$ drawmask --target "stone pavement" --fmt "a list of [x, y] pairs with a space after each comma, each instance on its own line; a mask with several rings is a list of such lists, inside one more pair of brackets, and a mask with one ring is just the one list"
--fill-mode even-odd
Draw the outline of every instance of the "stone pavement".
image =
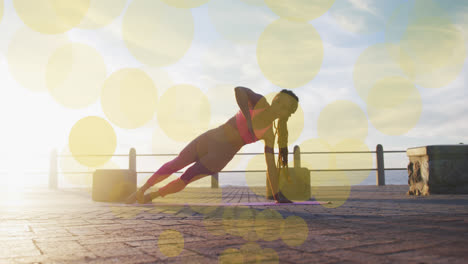
[[[406, 197], [407, 186], [352, 186], [348, 200], [349, 190], [337, 188], [315, 192], [320, 199], [331, 201], [329, 205], [294, 205], [238, 207], [151, 205], [127, 205], [93, 202], [87, 190], [71, 189], [52, 191], [46, 189], [26, 191], [22, 193], [1, 193], [0, 198], [0, 263], [334, 263], [466, 263], [468, 259], [468, 195], [434, 195], [426, 197]], [[175, 198], [163, 200], [170, 203], [186, 201], [197, 202], [260, 202], [266, 200], [257, 196], [247, 188], [237, 187], [227, 187], [216, 190], [205, 188], [188, 188]]]

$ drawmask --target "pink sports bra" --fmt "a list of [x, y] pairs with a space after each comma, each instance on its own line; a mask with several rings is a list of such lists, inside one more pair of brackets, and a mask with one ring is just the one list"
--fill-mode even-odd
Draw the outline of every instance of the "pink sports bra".
[[[251, 134], [248, 129], [247, 122], [247, 121], [241, 110], [240, 109], [236, 115], [236, 122], [238, 131], [245, 144], [249, 144], [258, 141], [265, 133], [268, 129], [272, 127], [272, 124], [262, 129], [258, 129], [254, 130], [255, 135], [251, 135]], [[252, 120], [256, 115], [265, 110], [266, 109], [249, 109], [251, 118]]]

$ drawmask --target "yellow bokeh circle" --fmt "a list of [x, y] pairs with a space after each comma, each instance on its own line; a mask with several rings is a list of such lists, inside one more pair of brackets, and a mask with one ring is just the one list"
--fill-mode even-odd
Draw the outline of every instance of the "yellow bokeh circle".
[[269, 263], [274, 264], [279, 263], [279, 257], [277, 252], [272, 248], [264, 248], [261, 253], [259, 262], [257, 263]]
[[[77, 160], [72, 157], [64, 157], [59, 160], [59, 164], [60, 172], [64, 177], [65, 183], [73, 185], [86, 186], [91, 186], [92, 182], [92, 174], [95, 169], [94, 168], [90, 168], [84, 165], [79, 163]], [[71, 153], [68, 147], [66, 147], [61, 151], [60, 155], [65, 156], [71, 156]], [[72, 172], [74, 173], [67, 173]], [[77, 173], [82, 172], [84, 173]]]
[[122, 128], [133, 129], [143, 126], [153, 118], [156, 110], [157, 102], [157, 90], [151, 78], [142, 70], [134, 68], [125, 68], [112, 73], [104, 82], [101, 93], [101, 104], [104, 112], [111, 122]]
[[235, 208], [236, 207], [225, 207], [222, 214], [222, 222], [224, 229], [227, 234], [230, 234], [235, 236], [239, 236], [238, 230], [236, 224], [238, 223], [236, 222], [237, 216]]
[[22, 27], [14, 34], [10, 41], [8, 48], [7, 57], [9, 69], [11, 74], [19, 84], [28, 89], [35, 92], [43, 92], [47, 91], [46, 82], [46, 71], [49, 58], [57, 48], [64, 45], [68, 42], [68, 38], [64, 35], [47, 35], [36, 32], [26, 27]]
[[69, 43], [57, 49], [50, 57], [47, 65], [46, 74], [46, 82], [49, 92], [56, 101], [66, 107], [75, 109], [86, 107], [98, 100], [101, 91], [101, 87], [106, 76], [106, 66], [102, 57], [95, 49], [87, 45], [78, 43]]
[[[453, 50], [457, 50], [458, 46], [464, 46], [462, 35], [449, 20], [441, 17], [426, 17], [414, 21], [408, 27], [401, 41], [401, 48], [408, 52], [417, 64], [417, 68], [421, 67], [422, 71], [426, 70], [437, 69], [444, 66], [449, 63]], [[433, 41], [426, 41], [430, 39]]]
[[310, 154], [301, 154], [301, 167], [305, 167], [312, 170], [324, 170], [329, 169], [335, 166], [336, 162], [336, 158], [335, 154], [331, 153], [333, 150], [332, 146], [325, 140], [320, 138], [313, 138], [305, 141], [300, 144], [300, 149], [301, 153], [306, 152], [315, 152]]
[[211, 0], [162, 0], [162, 1], [171, 6], [179, 8], [194, 8], [202, 5], [206, 3]]
[[354, 138], [364, 140], [368, 134], [368, 122], [367, 117], [363, 110], [356, 104], [350, 101], [344, 100], [337, 100], [327, 105], [320, 113], [317, 123], [318, 136], [330, 144], [334, 145], [343, 140], [349, 138]]
[[[304, 128], [304, 120], [305, 122], [304, 112], [300, 104], [299, 103], [296, 112], [292, 114], [291, 115], [288, 120], [287, 124], [288, 132], [288, 146], [290, 147], [300, 136]], [[274, 98], [278, 93], [270, 93], [265, 96], [265, 97], [271, 106]], [[290, 97], [291, 101], [295, 101], [295, 99], [291, 96], [287, 94], [282, 94], [282, 96]], [[275, 143], [275, 148], [278, 148], [277, 139], [277, 137]], [[273, 128], [274, 130], [274, 125]]]
[[297, 169], [290, 165], [288, 169], [282, 169], [279, 176], [279, 189], [281, 192], [287, 199], [295, 201], [306, 201], [310, 199], [310, 172], [307, 166]]
[[347, 175], [343, 172], [338, 172], [335, 171], [331, 172], [311, 172], [311, 192], [315, 199], [320, 202], [323, 207], [330, 208], [336, 208], [342, 205], [346, 202], [350, 195], [351, 188], [349, 179]]
[[243, 263], [263, 263], [265, 262], [261, 262], [262, 258], [262, 255], [263, 251], [260, 245], [256, 244], [258, 243], [249, 242], [241, 246], [240, 251], [242, 253], [243, 257]]
[[[405, 69], [409, 76], [413, 76], [415, 83], [427, 88], [435, 88], [444, 86], [451, 82], [461, 73], [466, 57], [466, 48], [463, 35], [448, 19], [430, 17], [416, 21], [408, 27], [401, 44], [401, 48], [411, 57], [411, 61], [404, 61], [400, 60], [403, 69]], [[415, 70], [412, 73], [408, 68]]]
[[400, 47], [394, 44], [381, 43], [368, 46], [360, 55], [354, 66], [353, 75], [354, 86], [359, 96], [365, 101], [367, 101], [368, 94], [370, 90], [375, 84], [379, 80], [385, 77], [392, 76], [400, 76], [404, 77], [405, 75], [399, 64], [395, 59], [400, 53]]
[[[340, 152], [361, 152], [363, 153], [341, 154], [336, 154], [336, 166], [333, 168], [340, 169], [369, 169], [373, 167], [373, 156], [369, 149], [363, 140], [357, 139], [346, 139], [333, 146], [333, 151]], [[364, 170], [362, 171], [346, 171], [344, 172], [348, 177], [350, 185], [357, 185], [364, 181], [369, 175], [369, 171]]]
[[259, 238], [256, 232], [255, 225], [257, 212], [255, 209], [247, 208], [240, 207], [239, 209], [240, 211], [237, 219], [237, 223], [236, 225], [238, 229], [238, 234], [247, 241], [255, 241], [259, 239]]
[[168, 137], [176, 141], [180, 141], [185, 142], [193, 139], [200, 134], [207, 130], [211, 117], [210, 105], [207, 96], [199, 89], [194, 86], [185, 84], [183, 85], [175, 85], [168, 89], [160, 98], [157, 110], [157, 117], [159, 125]]
[[467, 54], [463, 32], [458, 29], [453, 23], [451, 18], [447, 15], [445, 11], [432, 1], [428, 0], [415, 0], [412, 4], [406, 3], [396, 10], [387, 24], [386, 33], [386, 40], [399, 45], [400, 51], [394, 58], [400, 65], [409, 78], [417, 84], [427, 88], [435, 88], [445, 86], [458, 77], [463, 67]]
[[122, 33], [125, 44], [132, 55], [138, 60], [146, 65], [158, 67], [173, 64], [183, 57], [191, 45], [194, 34], [194, 24], [193, 17], [189, 9], [182, 9], [170, 6], [161, 1], [147, 0], [135, 0], [130, 3], [123, 17], [122, 24]]
[[80, 156], [83, 155], [113, 155], [115, 151], [117, 143], [117, 140], [115, 132], [113, 128], [105, 119], [94, 116], [89, 116], [79, 120], [72, 128], [69, 135], [69, 142], [68, 142], [70, 151], [76, 160], [83, 165], [90, 167], [97, 167], [104, 164], [110, 160], [112, 156], [97, 156], [92, 158]]
[[240, 251], [239, 249], [233, 248], [228, 248], [221, 253], [218, 259], [219, 263], [220, 264], [242, 264], [244, 263], [243, 259], [243, 255]]
[[255, 227], [257, 234], [259, 238], [265, 241], [273, 241], [281, 237], [281, 227], [284, 220], [282, 216], [277, 210], [267, 209], [260, 212], [256, 215]]
[[371, 124], [381, 132], [388, 135], [400, 135], [404, 134], [417, 125], [421, 116], [422, 110], [422, 101], [420, 93], [413, 83], [406, 79], [398, 76], [384, 78], [376, 83], [369, 93], [369, 97], [367, 110]]
[[250, 5], [257, 6], [263, 6], [265, 5], [265, 1], [263, 0], [240, 0]]
[[322, 15], [328, 11], [332, 6], [336, 0], [322, 0], [318, 1], [304, 0], [265, 0], [265, 2], [271, 10], [280, 16], [280, 17], [295, 21], [308, 21], [316, 18]]
[[302, 86], [314, 79], [321, 67], [323, 59], [324, 53], [323, 43], [319, 34], [311, 24], [300, 22], [294, 22], [283, 19], [279, 19], [269, 25], [260, 36], [257, 45], [257, 61], [265, 77], [274, 84], [284, 88], [294, 88]]
[[290, 216], [285, 219], [281, 228], [281, 237], [284, 242], [289, 246], [299, 246], [303, 244], [307, 240], [309, 233], [309, 229], [306, 221], [302, 218], [298, 216]]
[[210, 126], [215, 127], [224, 124], [228, 119], [236, 114], [239, 109], [235, 96], [235, 92], [234, 90], [236, 86], [231, 84], [221, 84], [210, 87], [206, 93], [208, 99], [210, 104], [212, 113]]
[[255, 225], [256, 217], [257, 213], [255, 209], [251, 209], [247, 207], [225, 207], [223, 211], [222, 218], [222, 224], [226, 233], [235, 236], [241, 237], [247, 241], [255, 241], [259, 238], [256, 232]]
[[143, 68], [142, 66], [142, 70], [148, 74], [148, 75], [153, 81], [157, 88], [161, 93], [165, 91], [174, 85], [174, 83], [169, 74], [168, 71], [163, 68], [157, 68], [148, 66], [144, 66]]
[[165, 230], [159, 235], [158, 244], [159, 249], [161, 253], [167, 257], [175, 257], [179, 255], [183, 251], [184, 247], [184, 238], [182, 234], [178, 231], [174, 230]]
[[[60, 174], [63, 175], [65, 183], [75, 186], [85, 187], [87, 191], [91, 192], [92, 188], [93, 174], [96, 169], [121, 169], [118, 165], [111, 160], [100, 166], [91, 168], [80, 163], [75, 159], [67, 146], [61, 151], [60, 155], [63, 156], [59, 161]], [[83, 160], [87, 160], [92, 161], [93, 157], [83, 157]], [[84, 163], [89, 163], [88, 161]]]
[[102, 27], [107, 25], [119, 16], [122, 12], [128, 0], [91, 0], [89, 8], [84, 18], [83, 18], [78, 26], [79, 28], [88, 29], [94, 29]]
[[[301, 152], [312, 152], [311, 154], [301, 154], [301, 166], [310, 170], [310, 178], [311, 194], [317, 201], [325, 203], [332, 202], [332, 204], [324, 204], [325, 207], [337, 207], [343, 204], [349, 196], [351, 182], [349, 178], [353, 176], [355, 181], [360, 181], [361, 178], [368, 176], [368, 172], [355, 171], [351, 172], [333, 171], [339, 169], [351, 169], [359, 167], [372, 168], [372, 158], [367, 153], [359, 154], [339, 154], [333, 152], [340, 151], [368, 151], [367, 148], [361, 140], [355, 139], [344, 139], [332, 145], [322, 138], [314, 138], [305, 141], [300, 144]], [[371, 162], [369, 165], [369, 157]], [[356, 165], [353, 161], [357, 161]]]
[[18, 15], [27, 26], [36, 31], [45, 34], [59, 34], [67, 31], [78, 25], [85, 16], [90, 6], [90, 0], [74, 0], [70, 1], [54, 0], [37, 0], [33, 1], [23, 0], [13, 0], [14, 7]]
[[3, 17], [4, 9], [4, 1], [2, 0], [0, 0], [0, 23]]

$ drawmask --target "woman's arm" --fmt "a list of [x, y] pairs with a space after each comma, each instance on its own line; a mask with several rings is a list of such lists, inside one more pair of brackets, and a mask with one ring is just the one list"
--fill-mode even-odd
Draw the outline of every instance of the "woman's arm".
[[241, 111], [245, 117], [247, 121], [247, 125], [250, 133], [254, 135], [253, 127], [250, 113], [250, 109], [254, 107], [263, 97], [263, 96], [254, 92], [250, 89], [245, 87], [241, 87], [239, 86], [234, 88], [237, 103]]
[[[273, 195], [277, 195], [279, 188], [279, 179], [278, 170], [276, 166], [275, 160], [274, 149], [274, 136], [272, 131], [270, 131], [265, 134], [264, 141], [265, 143], [264, 150], [267, 169], [268, 184], [270, 184], [270, 187]], [[277, 200], [277, 197], [274, 197], [275, 200]]]
[[254, 92], [251, 89], [244, 87], [239, 86], [234, 88], [237, 103], [241, 109], [242, 111], [244, 107], [245, 109], [252, 108], [256, 105], [259, 100], [263, 98], [263, 96]]
[[275, 137], [271, 129], [270, 131], [266, 133], [264, 138], [265, 144], [264, 150], [267, 167], [267, 172], [268, 182], [272, 191], [274, 198], [277, 203], [293, 203], [283, 195], [280, 190], [279, 185], [279, 177], [280, 177], [278, 169], [275, 162], [274, 147], [274, 141]]

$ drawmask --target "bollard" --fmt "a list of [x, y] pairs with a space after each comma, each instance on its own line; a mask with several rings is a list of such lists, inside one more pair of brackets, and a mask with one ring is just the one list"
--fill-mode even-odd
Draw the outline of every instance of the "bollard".
[[293, 151], [294, 159], [294, 168], [300, 168], [301, 166], [300, 148], [297, 144], [294, 148], [294, 153]]
[[378, 144], [376, 147], [376, 163], [377, 167], [376, 182], [377, 186], [384, 186], [385, 184], [385, 176], [384, 159], [384, 155], [383, 148], [381, 144]]
[[219, 188], [219, 174], [217, 173], [215, 173], [211, 175], [211, 188]]
[[136, 152], [135, 148], [131, 148], [129, 152], [129, 170], [132, 170], [136, 172]]
[[131, 148], [129, 152], [129, 171], [133, 173], [135, 175], [133, 176], [135, 179], [135, 189], [137, 185], [137, 176], [136, 159], [136, 152], [135, 148]]
[[51, 152], [50, 159], [49, 178], [49, 186], [48, 184], [49, 189], [57, 189], [58, 183], [58, 173], [57, 158], [58, 160], [57, 150], [55, 149], [54, 148]]

